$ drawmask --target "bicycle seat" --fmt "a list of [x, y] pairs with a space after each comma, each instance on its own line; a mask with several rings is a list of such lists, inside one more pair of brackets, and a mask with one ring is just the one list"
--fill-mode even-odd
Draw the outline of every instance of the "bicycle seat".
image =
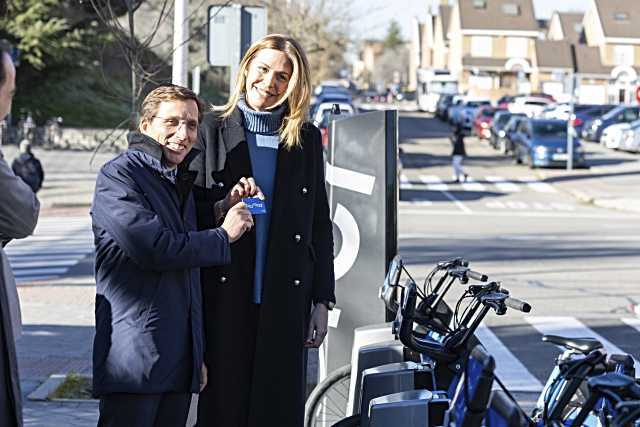
[[611, 373], [593, 377], [588, 379], [588, 385], [591, 389], [598, 390], [620, 390], [630, 388], [635, 384], [635, 379], [631, 377], [624, 375], [616, 373]]
[[604, 347], [597, 339], [593, 338], [572, 338], [564, 337], [553, 335], [543, 335], [542, 340], [544, 342], [548, 342], [565, 347], [565, 348], [573, 350], [578, 351], [584, 354], [587, 354], [594, 350], [599, 349]]

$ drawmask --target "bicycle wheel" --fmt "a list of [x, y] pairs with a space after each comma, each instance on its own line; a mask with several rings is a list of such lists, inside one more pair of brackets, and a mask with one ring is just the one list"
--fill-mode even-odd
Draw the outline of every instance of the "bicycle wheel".
[[313, 389], [308, 398], [305, 405], [305, 414], [304, 427], [329, 427], [341, 420], [345, 418], [349, 394], [349, 390], [351, 369], [351, 365], [348, 364], [333, 371]]

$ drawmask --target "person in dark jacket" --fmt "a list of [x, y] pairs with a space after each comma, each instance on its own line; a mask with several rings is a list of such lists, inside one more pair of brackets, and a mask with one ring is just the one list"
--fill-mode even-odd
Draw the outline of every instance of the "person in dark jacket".
[[196, 139], [203, 106], [193, 92], [178, 86], [162, 86], [150, 92], [143, 102], [139, 131], [129, 133], [129, 148], [102, 167], [97, 179], [91, 212], [96, 250], [96, 332], [93, 351], [93, 393], [101, 398], [99, 426], [185, 426], [192, 393], [202, 390], [206, 385], [206, 366], [203, 362], [203, 341], [202, 308], [199, 268], [230, 263], [230, 244], [253, 226], [252, 216], [243, 203], [234, 205], [219, 228], [197, 231], [192, 185], [196, 174], [186, 169], [196, 152], [191, 150]]
[[464, 134], [463, 129], [459, 126], [455, 126], [451, 138], [453, 147], [452, 154], [453, 180], [457, 183], [467, 181], [468, 176], [463, 167], [463, 162], [466, 155], [464, 140]]
[[[201, 230], [215, 227], [223, 217], [224, 212], [240, 198], [228, 190], [241, 177], [252, 177], [263, 193], [266, 201], [266, 214], [256, 215], [256, 226], [232, 247], [232, 265], [203, 269], [202, 280], [206, 341], [205, 360], [210, 367], [208, 387], [199, 395], [198, 426], [237, 427], [276, 425], [280, 427], [298, 427], [303, 425], [305, 390], [306, 347], [319, 347], [327, 332], [328, 311], [334, 304], [333, 236], [325, 185], [320, 131], [307, 121], [311, 91], [310, 71], [306, 57], [300, 45], [290, 37], [282, 35], [268, 35], [251, 46], [241, 61], [234, 91], [223, 109], [205, 115], [196, 146], [201, 152], [191, 165], [199, 172], [194, 191], [198, 207], [198, 223]], [[251, 194], [253, 185], [246, 183], [245, 192]]]
[[26, 183], [30, 186], [34, 193], [38, 192], [42, 185], [44, 178], [44, 172], [41, 163], [31, 151], [31, 143], [27, 140], [23, 140], [19, 146], [20, 155], [12, 161], [12, 169], [15, 175], [18, 176]]
[[[16, 177], [5, 160], [0, 149], [0, 427], [19, 427], [23, 426], [22, 411], [22, 397], [18, 369], [15, 342], [21, 334], [21, 321], [19, 301], [15, 281], [4, 247], [10, 240], [28, 237], [35, 229], [39, 214], [40, 204], [35, 194], [20, 178]], [[15, 69], [11, 58], [4, 49], [0, 46], [0, 121], [4, 119], [10, 111], [15, 87]]]

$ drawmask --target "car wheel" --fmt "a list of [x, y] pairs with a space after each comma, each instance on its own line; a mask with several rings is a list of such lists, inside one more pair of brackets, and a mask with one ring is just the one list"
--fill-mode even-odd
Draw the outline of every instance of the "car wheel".
[[503, 154], [508, 154], [508, 152], [507, 145], [505, 140], [500, 140], [499, 145], [499, 151]]

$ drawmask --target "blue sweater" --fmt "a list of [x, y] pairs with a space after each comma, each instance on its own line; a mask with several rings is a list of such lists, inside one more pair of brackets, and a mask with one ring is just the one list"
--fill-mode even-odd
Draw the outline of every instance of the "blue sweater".
[[238, 106], [243, 114], [245, 132], [252, 166], [253, 177], [265, 196], [266, 213], [254, 216], [256, 236], [256, 264], [255, 264], [253, 301], [257, 304], [261, 303], [264, 269], [267, 254], [269, 230], [270, 224], [278, 149], [280, 141], [279, 131], [286, 106], [282, 105], [274, 110], [266, 111], [254, 111], [245, 103], [244, 99], [239, 99]]

